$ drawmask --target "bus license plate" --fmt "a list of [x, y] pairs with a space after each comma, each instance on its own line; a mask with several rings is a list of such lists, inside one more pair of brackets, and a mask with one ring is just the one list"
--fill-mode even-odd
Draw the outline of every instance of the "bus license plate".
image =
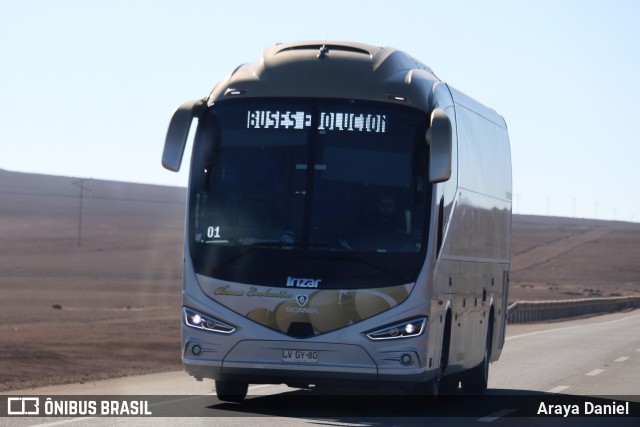
[[318, 363], [319, 357], [319, 351], [299, 350], [289, 350], [285, 349], [283, 352], [283, 362], [308, 363]]

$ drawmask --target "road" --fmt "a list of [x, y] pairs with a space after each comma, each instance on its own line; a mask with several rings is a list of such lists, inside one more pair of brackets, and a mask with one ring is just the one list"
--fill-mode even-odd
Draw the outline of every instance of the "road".
[[[136, 418], [96, 417], [17, 417], [0, 419], [0, 424], [9, 426], [161, 425], [181, 425], [270, 426], [322, 425], [341, 426], [452, 425], [510, 425], [515, 421], [520, 425], [539, 425], [547, 422], [565, 425], [601, 425], [604, 419], [570, 414], [567, 418], [544, 415], [551, 404], [566, 404], [569, 412], [577, 411], [584, 416], [586, 400], [592, 409], [601, 404], [612, 406], [629, 403], [632, 418], [616, 415], [607, 417], [607, 425], [640, 425], [640, 310], [557, 323], [509, 326], [504, 350], [500, 360], [491, 365], [489, 389], [484, 397], [453, 396], [429, 404], [424, 398], [393, 395], [373, 396], [322, 396], [312, 392], [271, 385], [251, 385], [247, 401], [241, 405], [220, 402], [216, 399], [212, 381], [197, 382], [182, 372], [174, 372], [11, 392], [11, 396], [37, 395], [42, 396], [74, 395], [78, 398], [98, 398], [102, 395], [125, 395], [130, 399], [146, 399], [155, 417]], [[545, 404], [541, 414], [540, 401]]]

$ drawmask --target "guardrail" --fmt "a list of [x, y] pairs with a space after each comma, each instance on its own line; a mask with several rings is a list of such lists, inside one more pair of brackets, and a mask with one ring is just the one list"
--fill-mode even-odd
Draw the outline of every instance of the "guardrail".
[[629, 296], [627, 297], [611, 297], [580, 299], [548, 301], [519, 301], [514, 303], [508, 307], [507, 314], [508, 323], [526, 323], [539, 322], [571, 318], [594, 314], [609, 313], [627, 309], [640, 308], [640, 297]]

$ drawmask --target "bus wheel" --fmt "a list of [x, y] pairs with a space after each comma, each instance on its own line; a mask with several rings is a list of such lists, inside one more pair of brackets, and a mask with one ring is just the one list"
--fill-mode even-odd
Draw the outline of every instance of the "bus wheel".
[[489, 361], [488, 360], [488, 352], [486, 349], [483, 360], [480, 365], [465, 372], [462, 382], [462, 387], [465, 394], [481, 394], [485, 392], [487, 388], [488, 382]]
[[480, 364], [464, 373], [462, 380], [462, 387], [465, 394], [481, 394], [486, 391], [488, 384], [490, 351], [492, 339], [492, 330], [491, 326], [487, 332], [487, 337], [485, 347], [483, 360]]
[[229, 402], [235, 402], [239, 403], [245, 400], [248, 390], [248, 384], [246, 383], [235, 381], [225, 381], [215, 380], [215, 388], [216, 394], [219, 400]]

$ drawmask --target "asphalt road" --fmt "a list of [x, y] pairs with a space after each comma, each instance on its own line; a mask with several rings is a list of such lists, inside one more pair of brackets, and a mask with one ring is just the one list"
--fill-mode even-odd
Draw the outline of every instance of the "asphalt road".
[[[422, 398], [397, 395], [394, 390], [383, 395], [353, 396], [323, 396], [313, 392], [272, 385], [255, 385], [250, 387], [248, 400], [242, 405], [221, 402], [216, 399], [212, 381], [197, 382], [182, 372], [165, 373], [12, 392], [2, 397], [3, 404], [9, 396], [38, 395], [42, 401], [48, 397], [71, 400], [112, 398], [116, 394], [127, 400], [144, 399], [154, 416], [138, 418], [81, 416], [75, 417], [14, 417], [0, 418], [0, 425], [14, 426], [157, 425], [293, 426], [306, 425], [357, 426], [434, 425], [538, 425], [545, 424], [576, 425], [640, 426], [640, 311], [627, 312], [558, 323], [509, 326], [501, 360], [491, 365], [489, 390], [482, 396], [455, 396], [443, 398], [434, 403]], [[606, 418], [585, 416], [585, 412], [598, 410], [598, 408], [630, 412], [632, 417], [608, 414]], [[555, 414], [556, 409], [568, 413], [567, 417]]]

